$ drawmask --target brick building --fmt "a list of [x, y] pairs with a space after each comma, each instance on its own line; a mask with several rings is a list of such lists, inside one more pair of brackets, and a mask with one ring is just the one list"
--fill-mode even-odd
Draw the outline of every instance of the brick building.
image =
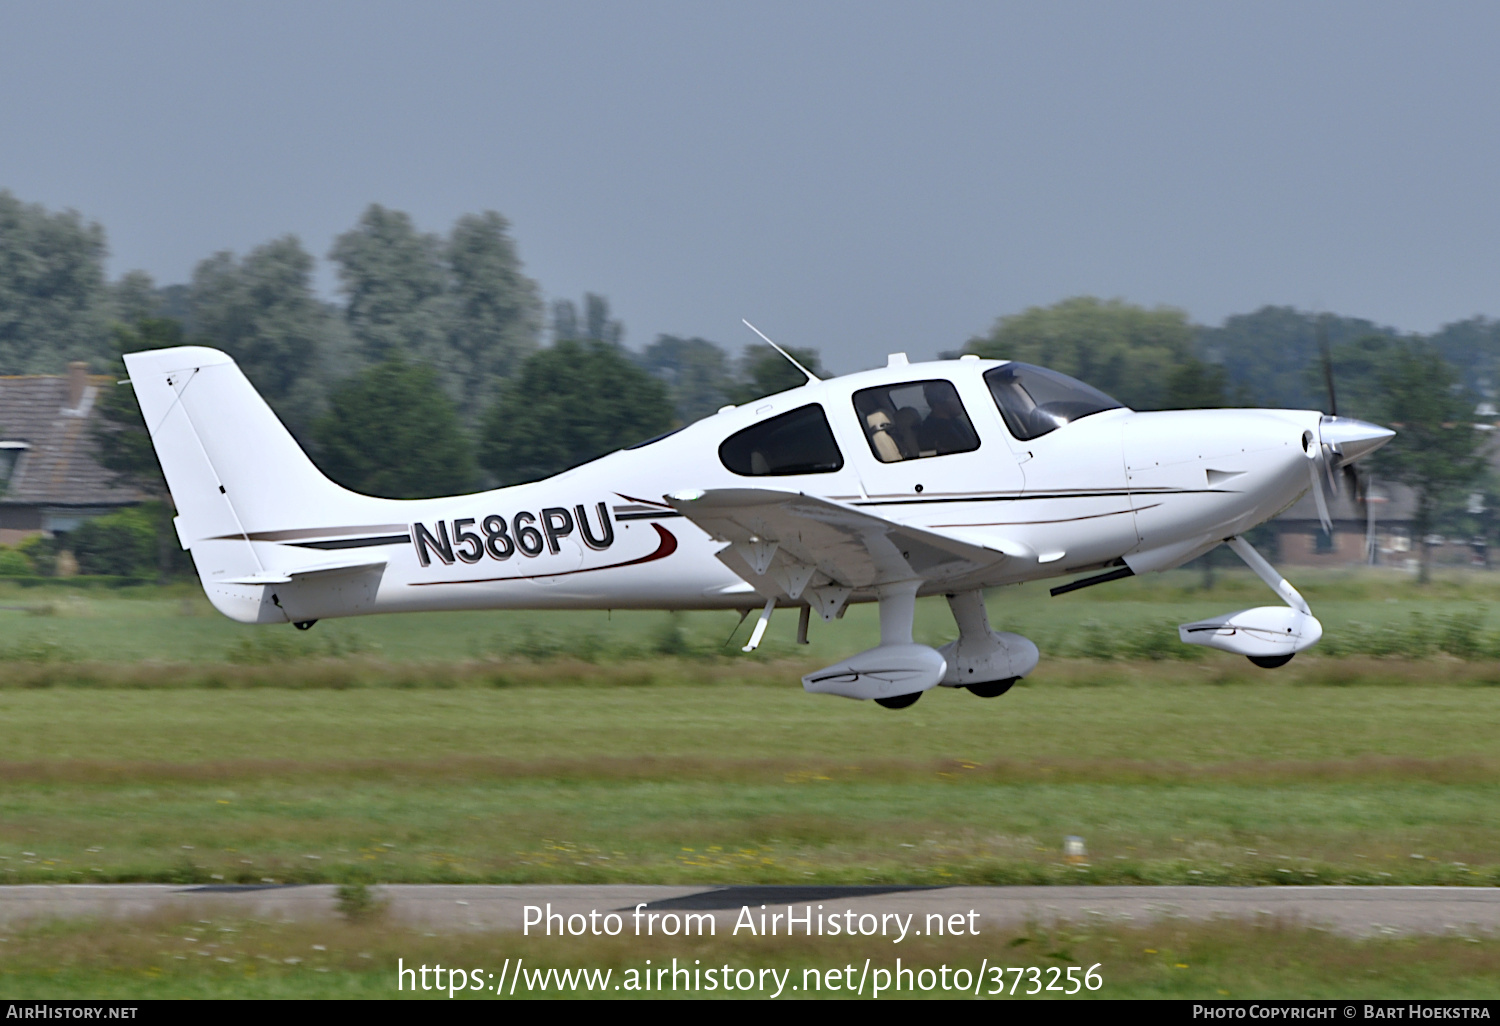
[[1361, 504], [1346, 496], [1327, 495], [1328, 510], [1333, 527], [1332, 532], [1325, 532], [1320, 521], [1315, 498], [1310, 490], [1285, 512], [1271, 522], [1277, 533], [1277, 559], [1287, 565], [1345, 565], [1371, 562], [1370, 545], [1374, 546], [1374, 562], [1378, 565], [1398, 565], [1415, 556], [1411, 525], [1414, 504], [1412, 490], [1403, 484], [1375, 480], [1369, 485], [1369, 502]]

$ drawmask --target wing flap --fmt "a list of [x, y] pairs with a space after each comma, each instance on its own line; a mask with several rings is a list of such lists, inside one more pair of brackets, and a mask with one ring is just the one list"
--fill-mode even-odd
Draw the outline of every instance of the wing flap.
[[866, 590], [897, 582], [917, 580], [944, 583], [969, 578], [993, 568], [1012, 556], [999, 548], [895, 522], [834, 501], [808, 495], [763, 489], [719, 489], [681, 493], [664, 497], [671, 506], [716, 539], [729, 543], [719, 557], [736, 573], [767, 594], [776, 589], [796, 600], [804, 589], [826, 587]]

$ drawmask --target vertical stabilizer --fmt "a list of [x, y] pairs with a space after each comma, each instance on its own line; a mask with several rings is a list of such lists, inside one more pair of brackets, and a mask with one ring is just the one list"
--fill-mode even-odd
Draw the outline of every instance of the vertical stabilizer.
[[175, 523], [181, 545], [190, 551], [209, 597], [224, 614], [245, 622], [284, 622], [287, 618], [267, 587], [226, 582], [286, 570], [284, 549], [264, 535], [291, 530], [405, 519], [400, 502], [357, 495], [333, 483], [320, 472], [229, 356], [205, 347], [181, 347], [125, 355], [125, 362], [177, 512]]

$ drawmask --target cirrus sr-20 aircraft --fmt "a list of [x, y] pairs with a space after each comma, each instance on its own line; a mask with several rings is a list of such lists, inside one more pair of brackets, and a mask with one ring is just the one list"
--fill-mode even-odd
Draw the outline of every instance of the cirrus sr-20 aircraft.
[[[1323, 509], [1322, 482], [1394, 436], [1388, 428], [1311, 411], [1244, 409], [1136, 412], [1080, 381], [1038, 366], [973, 358], [913, 364], [897, 353], [881, 368], [806, 384], [717, 414], [546, 479], [474, 494], [418, 500], [379, 499], [345, 490], [320, 473], [228, 355], [207, 347], [182, 347], [129, 354], [124, 359], [177, 511], [175, 526], [216, 609], [241, 623], [310, 625], [319, 619], [387, 612], [472, 609], [762, 609], [746, 650], [758, 645], [775, 607], [798, 607], [800, 641], [813, 613], [831, 622], [853, 602], [879, 603], [880, 645], [803, 677], [804, 689], [904, 707], [938, 685], [996, 697], [1038, 665], [1039, 649], [1024, 636], [990, 629], [982, 589], [1086, 573], [1053, 593], [1176, 566], [1226, 542], [1284, 602], [1181, 625], [1180, 640], [1242, 654], [1263, 667], [1281, 665], [1323, 633], [1304, 599], [1241, 536], [1313, 488]], [[914, 602], [921, 595], [946, 595], [959, 633], [940, 650], [912, 641]]]

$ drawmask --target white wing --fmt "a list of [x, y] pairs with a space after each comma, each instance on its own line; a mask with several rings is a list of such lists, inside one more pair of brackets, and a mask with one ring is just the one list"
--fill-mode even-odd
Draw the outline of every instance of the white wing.
[[716, 539], [730, 543], [717, 556], [732, 570], [765, 595], [800, 602], [804, 593], [825, 618], [831, 618], [853, 592], [868, 592], [888, 584], [921, 581], [924, 593], [977, 586], [1009, 557], [1004, 551], [930, 530], [901, 524], [825, 498], [763, 489], [718, 489], [665, 496], [666, 502]]

